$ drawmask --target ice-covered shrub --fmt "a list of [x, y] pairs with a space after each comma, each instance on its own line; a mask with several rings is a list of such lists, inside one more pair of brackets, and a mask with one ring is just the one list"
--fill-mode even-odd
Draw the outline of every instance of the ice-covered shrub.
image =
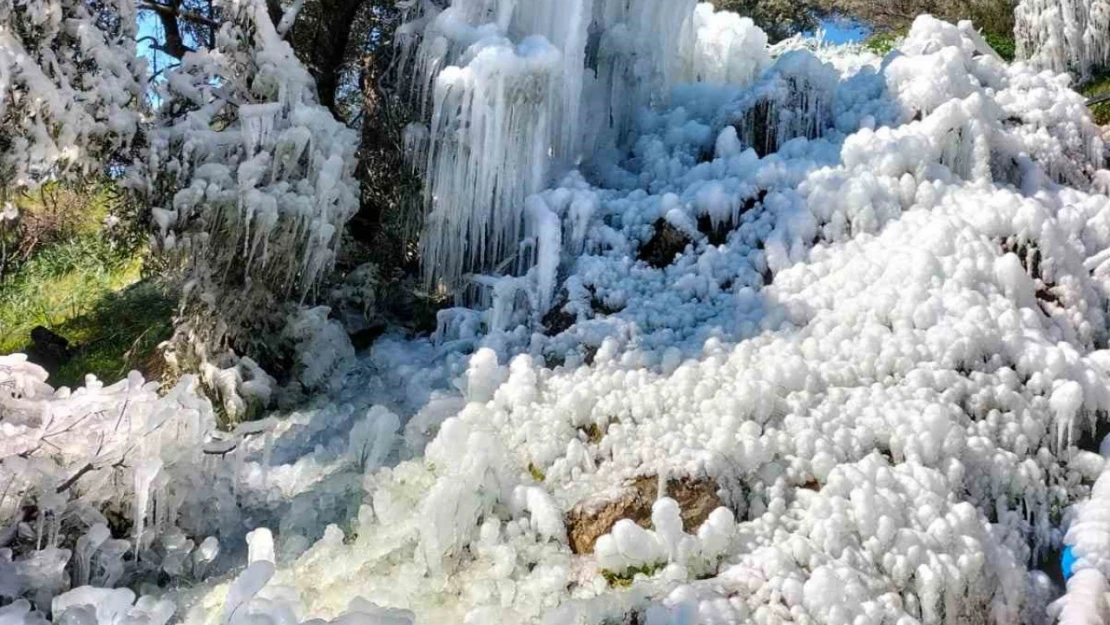
[[285, 302], [302, 300], [318, 286], [334, 264], [343, 227], [358, 206], [358, 186], [354, 176], [357, 134], [336, 120], [327, 109], [316, 102], [312, 78], [277, 33], [263, 3], [250, 1], [223, 6], [229, 18], [218, 35], [216, 48], [187, 54], [158, 91], [164, 102], [148, 166], [150, 200], [157, 229], [156, 248], [180, 260], [183, 270], [185, 302], [194, 339], [218, 348], [228, 341], [249, 340], [249, 330], [273, 333], [281, 331]]
[[[91, 584], [109, 588], [147, 565], [167, 567], [167, 573], [184, 573], [177, 563], [192, 548], [164, 534], [177, 523], [176, 510], [204, 498], [208, 494], [194, 489], [192, 483], [202, 457], [202, 446], [216, 424], [210, 403], [198, 392], [196, 379], [186, 376], [168, 394], [159, 395], [159, 382], [146, 383], [138, 373], [108, 387], [89, 375], [84, 387], [74, 389], [49, 387], [45, 370], [16, 355], [0, 357], [0, 427], [3, 431], [0, 448], [0, 536], [0, 595], [12, 598], [29, 595], [40, 609], [47, 607], [53, 597], [69, 588]], [[125, 563], [128, 552], [136, 557]]]

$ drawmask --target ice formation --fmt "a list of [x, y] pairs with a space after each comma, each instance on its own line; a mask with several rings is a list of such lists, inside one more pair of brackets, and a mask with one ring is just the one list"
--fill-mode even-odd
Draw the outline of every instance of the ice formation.
[[[159, 383], [146, 383], [138, 373], [107, 387], [90, 375], [82, 389], [54, 389], [46, 383], [46, 372], [20, 355], [0, 357], [0, 431], [0, 528], [0, 597], [31, 596], [40, 608], [49, 606], [52, 598], [70, 585], [112, 587], [136, 567], [124, 561], [129, 551], [146, 556], [177, 508], [204, 498], [199, 491], [188, 495], [191, 470], [202, 460], [202, 446], [215, 426], [211, 405], [197, 393], [195, 378], [184, 378], [170, 393], [159, 395]], [[111, 536], [106, 515], [114, 515], [132, 528], [131, 536]], [[23, 551], [33, 545], [29, 558]]]
[[1073, 72], [1082, 80], [1092, 78], [1096, 71], [1110, 69], [1110, 3], [1105, 0], [1021, 0], [1015, 11], [1015, 30], [1018, 56], [1039, 67], [1057, 72]]
[[0, 171], [0, 187], [27, 187], [70, 173], [85, 174], [99, 170], [108, 158], [129, 147], [140, 132], [141, 112], [136, 103], [144, 98], [146, 62], [136, 55], [136, 5], [130, 0], [112, 0], [92, 4], [79, 0], [0, 0]]
[[227, 2], [229, 21], [219, 36], [216, 49], [187, 53], [161, 87], [160, 98], [175, 105], [162, 108], [163, 118], [154, 137], [147, 184], [157, 235], [157, 247], [169, 256], [181, 259], [187, 269], [185, 291], [189, 302], [206, 311], [202, 318], [217, 318], [223, 326], [211, 329], [217, 345], [221, 337], [267, 317], [258, 314], [317, 287], [334, 265], [343, 227], [358, 207], [358, 183], [353, 177], [358, 134], [338, 122], [326, 108], [317, 103], [311, 77], [276, 31], [263, 2]]
[[1105, 469], [1105, 453], [1100, 462], [1093, 460], [1091, 469], [1097, 472], [1103, 466], [1092, 488], [1089, 499], [1076, 506], [1075, 514], [1064, 541], [1072, 547], [1077, 558], [1072, 577], [1068, 582], [1066, 595], [1054, 604], [1053, 609], [1059, 622], [1063, 625], [1086, 625], [1103, 622], [1110, 618], [1110, 605], [1106, 601], [1110, 588], [1107, 583], [1107, 576], [1110, 572], [1110, 518], [1107, 506], [1109, 481], [1106, 477], [1109, 473]]
[[[863, 623], [1046, 623], [1057, 612], [1071, 621], [1097, 615], [1100, 580], [1080, 572], [1061, 612], [1047, 610], [1058, 591], [1037, 566], [1065, 541], [1061, 511], [1088, 496], [1103, 467], [1089, 440], [1110, 403], [1105, 325], [1110, 199], [1092, 191], [1104, 165], [1104, 144], [1067, 79], [1002, 63], [970, 27], [921, 18], [898, 52], [885, 59], [844, 49], [784, 50], [749, 82], [674, 85], [667, 97], [646, 103], [623, 138], [593, 152], [555, 185], [520, 202], [520, 259], [476, 280], [490, 291], [487, 310], [444, 310], [435, 343], [381, 341], [366, 359], [373, 383], [329, 430], [358, 432], [347, 458], [366, 458], [370, 431], [394, 444], [381, 468], [363, 477], [358, 517], [277, 566], [267, 588], [289, 590], [305, 613], [336, 619], [354, 597], [408, 611], [427, 622]], [[698, 528], [683, 528], [673, 498], [656, 500], [648, 527], [620, 520], [598, 539], [593, 555], [571, 553], [566, 512], [578, 503], [645, 475], [705, 478], [719, 486], [723, 505]], [[662, 224], [686, 238], [661, 269], [636, 259]], [[224, 593], [215, 589], [189, 611], [186, 622], [212, 623]], [[397, 393], [361, 421], [362, 404]]]
[[[58, 456], [4, 454], [4, 467], [45, 466], [45, 478], [21, 486], [36, 509], [3, 500], [16, 524], [1, 523], [0, 594], [18, 601], [0, 609], [0, 622], [41, 623], [52, 604], [88, 623], [164, 619], [163, 600], [176, 600], [175, 618], [190, 625], [268, 623], [769, 624], [1099, 623], [1107, 619], [1106, 461], [1098, 454], [1110, 403], [1107, 303], [1110, 292], [1110, 211], [1102, 136], [1066, 77], [1000, 61], [972, 28], [920, 17], [897, 51], [882, 59], [860, 49], [789, 43], [769, 50], [750, 22], [686, 2], [456, 2], [447, 11], [423, 10], [402, 52], [415, 67], [432, 126], [405, 133], [410, 152], [424, 154], [432, 197], [431, 253], [446, 282], [470, 270], [480, 306], [445, 309], [432, 339], [387, 335], [359, 358], [300, 362], [330, 389], [305, 405], [219, 433], [211, 405], [182, 386], [161, 398], [137, 379], [112, 387], [57, 392], [20, 357], [4, 360], [18, 435], [36, 441], [43, 423], [73, 423], [74, 449]], [[125, 448], [136, 460], [108, 471], [86, 471], [66, 490], [57, 487], [88, 464], [88, 442], [122, 407], [137, 411], [136, 433], [161, 419], [190, 433]], [[1040, 569], [1066, 543], [1082, 555], [1066, 591]], [[329, 346], [325, 313], [309, 310], [302, 319], [305, 345]], [[584, 503], [593, 521], [627, 504], [606, 526], [585, 528], [570, 513]], [[236, 393], [254, 378], [242, 367], [226, 383]], [[474, 229], [483, 252], [449, 239]], [[146, 597], [86, 587], [140, 586]], [[656, 484], [625, 501], [630, 485]], [[115, 488], [91, 488], [120, 471]], [[703, 485], [698, 505], [683, 484]], [[147, 583], [170, 579], [176, 594]], [[577, 547], [590, 530], [593, 548]]]
[[[561, 170], [626, 137], [641, 106], [661, 101], [675, 84], [699, 80], [750, 84], [767, 63], [766, 36], [748, 20], [690, 0], [653, 0], [632, 5], [622, 0], [544, 0], [522, 3], [497, 0], [459, 0], [441, 12], [434, 7], [426, 7], [418, 50], [402, 49], [402, 57], [415, 59], [417, 97], [429, 106], [430, 130], [407, 137], [428, 136], [426, 149], [414, 152], [426, 156], [426, 232], [423, 242], [424, 268], [429, 284], [439, 281], [456, 288], [465, 272], [485, 270], [514, 256], [523, 230], [525, 198], [545, 188]], [[412, 37], [401, 39], [409, 49], [416, 45]]]

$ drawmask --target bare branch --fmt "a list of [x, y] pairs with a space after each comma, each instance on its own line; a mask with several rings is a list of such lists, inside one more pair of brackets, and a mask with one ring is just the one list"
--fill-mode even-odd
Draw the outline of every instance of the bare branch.
[[95, 470], [94, 464], [90, 463], [84, 466], [72, 476], [66, 480], [56, 488], [56, 493], [63, 493], [73, 486], [78, 480], [86, 474]]
[[145, 1], [141, 1], [137, 7], [141, 10], [149, 10], [161, 16], [167, 16], [206, 26], [217, 30], [221, 27], [220, 23], [210, 18], [194, 12], [183, 10], [178, 6], [172, 5], [165, 5], [153, 2]]

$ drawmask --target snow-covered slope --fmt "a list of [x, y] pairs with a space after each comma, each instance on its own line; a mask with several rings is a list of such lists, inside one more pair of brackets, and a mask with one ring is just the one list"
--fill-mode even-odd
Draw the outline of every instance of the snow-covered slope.
[[[1089, 496], [1106, 463], [1091, 440], [1110, 409], [1107, 303], [1110, 288], [1110, 197], [1097, 193], [1106, 147], [1066, 77], [1002, 63], [971, 28], [920, 17], [901, 49], [882, 59], [854, 48], [815, 48], [798, 41], [767, 51], [752, 23], [687, 2], [598, 3], [455, 1], [453, 12], [421, 14], [406, 52], [429, 100], [429, 126], [407, 133], [415, 153], [426, 156], [433, 281], [467, 285], [460, 307], [444, 311], [431, 340], [387, 336], [373, 347], [339, 393], [201, 444], [202, 460], [168, 462], [153, 474], [129, 468], [112, 501], [135, 503], [137, 558], [125, 561], [124, 581], [150, 595], [113, 594], [113, 611], [72, 617], [107, 623], [118, 613], [161, 624], [158, 597], [176, 601], [184, 623], [295, 623], [318, 617], [344, 623], [675, 623], [985, 623], [1100, 622], [1108, 588], [1099, 560], [1081, 571], [1066, 598], [1041, 568], [1061, 546], [1070, 520], [1087, 521], [1083, 544], [1099, 549], [1098, 505], [1070, 508]], [[11, 555], [22, 572], [53, 557], [39, 605], [85, 579], [64, 564], [83, 521], [67, 516], [47, 539], [26, 515]], [[103, 601], [90, 589], [54, 598], [55, 618]], [[28, 603], [0, 609], [0, 623], [34, 622]], [[456, 238], [468, 233], [484, 251], [465, 250]], [[576, 104], [565, 91], [581, 78]], [[20, 510], [0, 507], [6, 525]]]

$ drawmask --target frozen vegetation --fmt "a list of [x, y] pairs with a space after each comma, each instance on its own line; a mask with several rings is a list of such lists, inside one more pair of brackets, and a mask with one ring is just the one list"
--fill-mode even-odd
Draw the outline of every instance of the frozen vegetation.
[[[772, 48], [751, 21], [690, 0], [456, 0], [446, 9], [415, 1], [397, 54], [426, 119], [404, 133], [413, 163], [426, 177], [426, 284], [460, 294], [430, 339], [388, 334], [359, 358], [322, 309], [300, 309], [288, 326], [305, 388], [327, 389], [303, 406], [220, 431], [216, 416], [270, 403], [276, 382], [247, 358], [206, 365], [165, 394], [136, 374], [109, 387], [90, 377], [81, 389], [53, 389], [43, 370], [15, 354], [0, 359], [0, 624], [336, 625], [645, 623], [651, 625], [814, 623], [845, 625], [1104, 623], [1110, 618], [1110, 469], [1099, 443], [1110, 408], [1110, 178], [1104, 141], [1061, 64], [1004, 63], [972, 28], [920, 16], [899, 48], [883, 59], [856, 47], [824, 47], [795, 38]], [[241, 270], [261, 292], [309, 289], [334, 259], [338, 231], [350, 215], [353, 139], [313, 99], [310, 84], [260, 2], [241, 2], [241, 25], [221, 32], [222, 50], [189, 57], [163, 88], [197, 107], [180, 125], [163, 124], [154, 136], [148, 193], [173, 200], [156, 211], [159, 245], [191, 253], [199, 302], [213, 306], [236, 287], [215, 280]], [[1066, 542], [1081, 556], [1066, 589], [1046, 571]], [[589, 519], [639, 499], [622, 516], [583, 539]], [[205, 90], [233, 91], [247, 104], [222, 112]], [[218, 390], [219, 407], [195, 391], [200, 383]], [[244, 36], [258, 40], [252, 54], [236, 53]]]
[[1019, 56], [1037, 66], [1060, 72], [1072, 71], [1084, 80], [1092, 79], [1094, 71], [1110, 69], [1110, 3], [1105, 0], [1022, 0], [1017, 6], [1015, 30]]

